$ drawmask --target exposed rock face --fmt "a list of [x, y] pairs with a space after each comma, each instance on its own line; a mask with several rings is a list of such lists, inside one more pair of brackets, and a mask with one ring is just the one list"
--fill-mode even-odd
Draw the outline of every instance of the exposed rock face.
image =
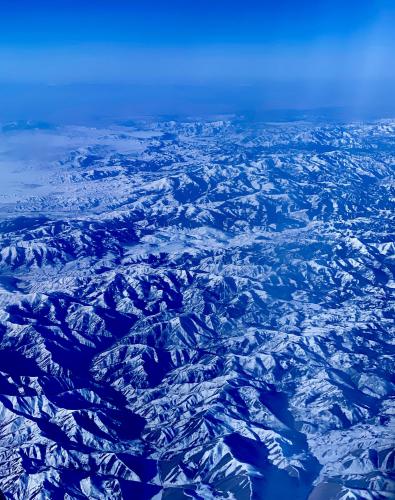
[[74, 128], [23, 132], [64, 145], [41, 170], [41, 181], [1, 198], [0, 247], [0, 487], [9, 499], [233, 498], [238, 499], [389, 499], [395, 497], [394, 314], [394, 202], [395, 122], [338, 125], [290, 124], [253, 124], [237, 121], [137, 123], [135, 129], [118, 127], [100, 132]]

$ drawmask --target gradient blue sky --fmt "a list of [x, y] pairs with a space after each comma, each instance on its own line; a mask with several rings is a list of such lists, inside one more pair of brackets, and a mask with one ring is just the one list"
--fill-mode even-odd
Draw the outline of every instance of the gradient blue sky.
[[[395, 79], [395, 2], [391, 0], [285, 0], [269, 1], [195, 0], [139, 1], [125, 0], [35, 1], [0, 0], [0, 84], [19, 84], [68, 85], [73, 84], [167, 86], [271, 86], [272, 91], [277, 84], [287, 92], [278, 91], [278, 105], [309, 105], [307, 101], [299, 102], [292, 94], [292, 88], [301, 88], [313, 105], [343, 104], [352, 98], [354, 105], [359, 105], [378, 93], [390, 100]], [[343, 90], [344, 98], [335, 98], [331, 93], [339, 94]]]

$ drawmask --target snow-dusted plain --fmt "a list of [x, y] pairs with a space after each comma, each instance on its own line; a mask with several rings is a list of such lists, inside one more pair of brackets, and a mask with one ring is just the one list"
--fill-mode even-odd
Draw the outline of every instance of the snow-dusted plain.
[[389, 499], [395, 498], [394, 309], [394, 219], [395, 121], [339, 124], [294, 123], [253, 123], [237, 119], [214, 121], [138, 121], [106, 128], [70, 127], [50, 128], [42, 124], [7, 124], [0, 135], [0, 488], [8, 499], [203, 499], [320, 500]]

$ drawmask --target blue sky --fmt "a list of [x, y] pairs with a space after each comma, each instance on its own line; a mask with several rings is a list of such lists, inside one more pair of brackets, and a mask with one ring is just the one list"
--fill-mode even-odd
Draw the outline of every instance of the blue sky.
[[[165, 86], [172, 85], [202, 86], [206, 85], [242, 86], [273, 85], [291, 86], [297, 83], [319, 105], [330, 105], [332, 89], [345, 89], [356, 101], [364, 101], [378, 89], [389, 89], [395, 81], [395, 2], [391, 0], [279, 0], [275, 1], [187, 0], [140, 1], [126, 0], [35, 1], [0, 0], [0, 84], [19, 84], [68, 85], [72, 84]], [[284, 106], [292, 103], [290, 97], [284, 100]]]
[[189, 2], [184, 0], [140, 1], [126, 0], [42, 1], [1, 0], [0, 41], [2, 45], [15, 46], [45, 46], [87, 43], [117, 43], [144, 46], [199, 46], [228, 43], [242, 44], [283, 43], [300, 43], [331, 35], [345, 40], [373, 30], [378, 21], [385, 16], [390, 23], [395, 11], [392, 0], [315, 0], [284, 0], [270, 1], [238, 0], [197, 0]]

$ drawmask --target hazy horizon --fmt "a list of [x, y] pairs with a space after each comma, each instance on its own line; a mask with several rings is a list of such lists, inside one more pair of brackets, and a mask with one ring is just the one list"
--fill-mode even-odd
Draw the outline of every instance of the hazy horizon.
[[89, 121], [94, 117], [123, 117], [139, 114], [186, 114], [265, 111], [279, 109], [348, 108], [350, 115], [393, 115], [395, 108], [394, 24], [395, 20], [395, 4], [386, 0], [333, 2], [283, 1], [210, 2], [203, 0], [194, 3], [150, 1], [140, 5], [121, 0], [114, 4], [103, 2], [61, 0], [55, 4], [39, 0], [32, 5], [10, 3], [2, 6], [0, 26], [0, 119], [43, 119]]

